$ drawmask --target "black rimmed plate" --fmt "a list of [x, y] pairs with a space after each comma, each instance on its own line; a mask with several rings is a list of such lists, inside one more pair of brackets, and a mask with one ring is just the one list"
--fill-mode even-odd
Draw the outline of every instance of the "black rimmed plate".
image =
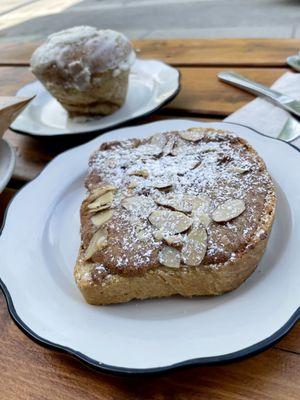
[[180, 87], [180, 74], [178, 70], [160, 61], [152, 60], [136, 60], [131, 69], [129, 78], [128, 91], [125, 103], [119, 110], [108, 116], [92, 118], [69, 118], [67, 112], [49, 92], [44, 87], [41, 83], [37, 81], [27, 84], [18, 91], [17, 95], [27, 97], [36, 95], [33, 101], [22, 112], [12, 124], [11, 129], [18, 132], [38, 136], [49, 137], [53, 136], [86, 134], [96, 132], [100, 133], [134, 119], [147, 115], [160, 108], [171, 100], [178, 94]]
[[299, 301], [300, 273], [298, 257], [300, 226], [297, 222], [300, 216], [299, 155], [296, 149], [281, 141], [266, 137], [242, 126], [226, 123], [210, 123], [209, 126], [229, 130], [249, 141], [264, 159], [277, 187], [278, 203], [274, 225], [266, 252], [255, 273], [237, 290], [219, 297], [185, 299], [177, 297], [173, 298], [131, 302], [127, 304], [97, 307], [86, 304], [74, 282], [73, 271], [79, 245], [79, 207], [84, 195], [83, 181], [86, 174], [89, 155], [104, 141], [134, 137], [145, 137], [157, 132], [209, 125], [187, 120], [168, 120], [140, 126], [115, 130], [60, 155], [50, 162], [40, 175], [17, 194], [8, 209], [4, 228], [0, 238], [0, 251], [1, 257], [0, 276], [11, 314], [21, 328], [31, 337], [41, 343], [70, 353], [98, 369], [126, 373], [153, 373], [191, 365], [229, 361], [255, 353], [269, 346], [285, 334], [299, 317]]

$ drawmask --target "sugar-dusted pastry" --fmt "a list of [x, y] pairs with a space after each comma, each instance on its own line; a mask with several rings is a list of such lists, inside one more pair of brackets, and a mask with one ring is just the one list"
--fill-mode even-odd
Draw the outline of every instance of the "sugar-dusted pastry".
[[135, 59], [135, 53], [129, 40], [121, 33], [110, 30], [98, 30], [94, 27], [80, 26], [58, 32], [49, 36], [45, 43], [36, 49], [31, 58], [31, 71], [71, 115], [107, 115], [113, 113], [123, 105], [127, 94], [129, 71]]
[[274, 217], [276, 198], [274, 185], [263, 161], [252, 147], [244, 140], [230, 133], [210, 128], [193, 128], [188, 130], [163, 133], [141, 140], [105, 143], [91, 156], [86, 184], [88, 194], [81, 207], [81, 245], [75, 269], [75, 278], [80, 289], [87, 302], [93, 304], [104, 304], [124, 302], [134, 299], [170, 296], [176, 294], [183, 296], [206, 295], [218, 295], [237, 288], [254, 271], [266, 248]]

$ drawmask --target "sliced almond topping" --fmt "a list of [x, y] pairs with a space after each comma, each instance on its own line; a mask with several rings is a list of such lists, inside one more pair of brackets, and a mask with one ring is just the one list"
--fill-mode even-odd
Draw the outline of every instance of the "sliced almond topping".
[[145, 196], [131, 196], [133, 197], [128, 197], [122, 200], [122, 206], [129, 211], [145, 217], [149, 217], [148, 216], [153, 210], [156, 206], [154, 201], [151, 197]]
[[197, 168], [201, 165], [201, 161], [199, 159], [193, 158], [195, 159], [186, 159], [185, 162], [177, 166], [177, 175], [182, 176], [189, 171], [190, 171]]
[[140, 222], [140, 217], [137, 215], [133, 215], [132, 213], [128, 219], [128, 220], [132, 226], [133, 224], [133, 226], [138, 229], [138, 226]]
[[192, 210], [193, 226], [198, 228], [201, 224], [202, 225], [207, 228], [211, 222], [211, 218], [209, 215], [209, 211], [210, 199], [205, 195], [200, 195], [196, 197], [195, 196], [193, 203], [193, 212]]
[[151, 156], [159, 156], [162, 152], [162, 147], [159, 145], [149, 143], [151, 144], [146, 144], [139, 146], [139, 152], [141, 155], [141, 156], [145, 155], [144, 156], [150, 155]]
[[91, 220], [94, 225], [99, 227], [107, 222], [112, 218], [114, 211], [110, 209], [102, 211], [101, 211], [97, 213], [92, 216]]
[[184, 146], [181, 141], [180, 143], [177, 139], [176, 142], [173, 147], [170, 154], [174, 156], [177, 156], [184, 148]]
[[204, 226], [206, 229], [209, 226], [212, 220], [209, 214], [203, 212], [199, 212], [198, 216], [196, 213], [193, 226], [197, 227], [200, 225]]
[[232, 167], [228, 170], [231, 172], [240, 174], [244, 174], [244, 173], [249, 171], [249, 168], [245, 167], [239, 167], [235, 166], [233, 167]]
[[112, 185], [107, 184], [107, 185], [102, 186], [93, 190], [90, 195], [89, 197], [89, 201], [91, 202], [98, 198], [100, 196], [104, 194], [109, 191], [110, 191], [114, 192], [116, 189], [116, 187]]
[[199, 196], [194, 196], [192, 197], [193, 205], [193, 211], [199, 210], [203, 211], [208, 212], [210, 203], [210, 200], [208, 196], [204, 195], [197, 195]]
[[184, 214], [180, 212], [176, 211], [166, 210], [157, 210], [150, 213], [149, 220], [153, 226], [170, 235], [183, 232], [187, 230], [192, 224], [192, 219], [188, 217]]
[[137, 239], [141, 241], [144, 241], [145, 242], [149, 240], [149, 234], [146, 232], [142, 230], [141, 230], [137, 232], [136, 235]]
[[179, 234], [175, 235], [165, 235], [164, 234], [163, 239], [168, 245], [173, 246], [178, 246], [182, 245], [183, 241], [183, 237]]
[[153, 185], [154, 188], [161, 189], [165, 189], [171, 187], [172, 187], [173, 183], [172, 181], [166, 179], [164, 180], [160, 180], [158, 179]]
[[103, 248], [107, 245], [107, 240], [108, 232], [106, 228], [100, 228], [94, 235], [91, 240], [86, 250], [84, 259], [87, 260], [91, 258], [95, 253]]
[[153, 232], [153, 236], [156, 240], [161, 241], [163, 240], [165, 242], [169, 245], [179, 246], [183, 243], [183, 239], [182, 235], [178, 234], [174, 235], [167, 234], [160, 230]]
[[155, 198], [155, 202], [160, 205], [163, 206], [169, 207], [175, 210], [183, 212], [191, 212], [193, 207], [193, 196], [181, 194], [177, 194], [171, 193], [164, 196], [160, 196], [157, 198]]
[[226, 222], [232, 219], [237, 217], [244, 212], [245, 208], [245, 204], [243, 200], [237, 199], [230, 199], [225, 202], [216, 208], [214, 212], [212, 214], [212, 219], [216, 222]]
[[131, 182], [129, 182], [128, 187], [129, 189], [133, 189], [137, 187], [138, 185], [138, 183], [133, 181]]
[[201, 227], [192, 230], [188, 235], [182, 249], [181, 256], [184, 263], [189, 266], [196, 266], [200, 265], [205, 255], [207, 247], [207, 234], [205, 228]]
[[218, 149], [214, 146], [208, 144], [202, 151], [201, 153], [203, 153], [216, 152], [217, 150]]
[[149, 176], [149, 172], [145, 169], [138, 169], [134, 170], [130, 171], [129, 170], [128, 175], [133, 176], [133, 175], [136, 176], [140, 176], [146, 178]]
[[158, 231], [153, 232], [153, 236], [156, 240], [160, 241], [163, 240], [164, 234], [162, 231], [158, 230]]
[[168, 267], [173, 268], [179, 268], [180, 266], [180, 252], [172, 247], [167, 246], [163, 246], [158, 256], [158, 259], [160, 263], [161, 264]]
[[97, 241], [97, 246], [98, 250], [101, 250], [107, 246], [107, 235], [105, 235], [103, 234]]
[[204, 136], [204, 132], [203, 128], [190, 128], [190, 129], [182, 131], [179, 131], [178, 134], [179, 134], [181, 138], [186, 139], [184, 140], [195, 142], [201, 140]]
[[176, 142], [176, 136], [173, 136], [169, 138], [163, 149], [163, 154], [166, 155], [172, 154], [172, 151]]
[[110, 207], [112, 203], [113, 199], [113, 193], [112, 191], [108, 191], [99, 197], [87, 206], [87, 207], [90, 211], [91, 212], [96, 212]]
[[161, 150], [164, 147], [167, 141], [166, 136], [164, 134], [160, 134], [160, 133], [152, 136], [150, 140], [151, 145], [153, 145], [159, 147]]

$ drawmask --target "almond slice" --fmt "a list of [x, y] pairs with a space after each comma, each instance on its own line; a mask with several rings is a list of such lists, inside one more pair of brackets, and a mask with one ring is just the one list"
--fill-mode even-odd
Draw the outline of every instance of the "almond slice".
[[176, 142], [176, 138], [177, 137], [173, 136], [169, 138], [163, 149], [163, 153], [165, 156], [171, 154]]
[[92, 222], [95, 226], [99, 227], [107, 222], [112, 218], [114, 211], [110, 209], [102, 211], [101, 211], [93, 215], [91, 219]]
[[141, 230], [137, 232], [136, 235], [137, 239], [141, 241], [146, 242], [149, 240], [149, 233], [146, 232], [142, 230]]
[[155, 198], [155, 202], [159, 205], [169, 207], [177, 211], [186, 212], [191, 212], [193, 207], [193, 196], [182, 194], [176, 194], [172, 193], [170, 194], [165, 196], [161, 196], [157, 198]]
[[113, 193], [112, 191], [108, 191], [102, 195], [92, 202], [93, 203], [88, 204], [87, 208], [91, 211], [89, 212], [95, 212], [109, 208], [111, 206], [113, 199]]
[[152, 136], [150, 140], [151, 145], [153, 145], [160, 148], [161, 150], [164, 147], [167, 141], [166, 136], [164, 134], [160, 134], [160, 133]]
[[184, 214], [180, 212], [176, 211], [166, 210], [157, 210], [150, 213], [149, 220], [152, 225], [164, 232], [170, 235], [183, 232], [187, 230], [192, 224], [192, 219], [188, 217]]
[[217, 147], [207, 144], [207, 146], [200, 152], [205, 154], [206, 153], [215, 152], [217, 151]]
[[180, 252], [172, 247], [167, 246], [163, 246], [158, 256], [158, 259], [160, 263], [161, 264], [168, 267], [173, 268], [179, 268], [180, 266]]
[[188, 141], [196, 142], [197, 141], [201, 140], [204, 136], [204, 129], [202, 128], [190, 128], [190, 129], [182, 131], [179, 131], [178, 133], [180, 137]]
[[201, 227], [197, 227], [199, 228], [194, 229], [189, 233], [187, 237], [181, 253], [182, 260], [186, 265], [191, 266], [196, 266], [200, 265], [205, 255], [207, 247], [207, 234], [205, 228]]
[[128, 197], [122, 200], [122, 206], [129, 211], [145, 217], [149, 217], [148, 216], [153, 210], [156, 206], [154, 201], [151, 197], [145, 196], [131, 196], [133, 197]]
[[225, 202], [216, 208], [214, 212], [212, 214], [212, 219], [216, 222], [226, 222], [232, 219], [237, 217], [244, 212], [245, 208], [245, 204], [243, 200], [237, 199], [230, 199]]
[[107, 245], [107, 240], [108, 232], [106, 228], [100, 228], [93, 236], [85, 252], [84, 260], [89, 260], [95, 253], [103, 248]]
[[89, 201], [92, 202], [100, 196], [104, 194], [109, 191], [113, 191], [112, 192], [116, 191], [116, 187], [112, 185], [108, 184], [103, 186], [102, 186], [93, 190], [92, 191], [89, 197]]
[[200, 225], [201, 225], [206, 228], [209, 226], [212, 220], [212, 218], [207, 213], [203, 212], [201, 214], [201, 212], [195, 217], [193, 226], [198, 227]]
[[195, 196], [193, 203], [193, 208], [192, 212], [193, 224], [194, 227], [198, 227], [202, 225], [207, 228], [211, 222], [212, 219], [209, 215], [209, 211], [210, 199], [205, 195], [200, 195], [196, 197]]
[[178, 141], [176, 137], [176, 142], [173, 147], [170, 154], [173, 156], [177, 156], [178, 155], [184, 151], [185, 151], [185, 147], [186, 147], [183, 142]]
[[138, 183], [133, 181], [131, 181], [130, 183], [129, 181], [128, 188], [129, 189], [133, 189], [137, 187], [138, 185]]
[[173, 186], [173, 182], [169, 180], [165, 179], [166, 180], [161, 180], [161, 181], [159, 180], [152, 185], [152, 187], [159, 189], [165, 189]]
[[163, 240], [164, 234], [162, 231], [158, 230], [158, 231], [153, 232], [153, 236], [156, 240], [160, 241]]
[[192, 171], [194, 169], [198, 168], [201, 164], [202, 162], [198, 159], [191, 159], [193, 160], [186, 159], [185, 162], [177, 166], [177, 175], [181, 176], [185, 175], [188, 171]]
[[181, 246], [183, 242], [183, 238], [180, 234], [174, 235], [167, 235], [167, 234], [163, 236], [163, 239], [168, 245], [177, 247]]
[[139, 146], [139, 152], [141, 155], [142, 156], [159, 156], [162, 152], [162, 147], [156, 144], [152, 144], [150, 143]]
[[228, 169], [230, 170], [228, 171], [239, 174], [243, 174], [249, 171], [250, 169], [246, 167], [241, 167], [235, 166]]
[[178, 234], [174, 235], [170, 235], [160, 230], [153, 232], [153, 236], [156, 240], [161, 241], [163, 240], [164, 241], [169, 245], [174, 245], [175, 247], [180, 245], [183, 243], [183, 239], [182, 235]]
[[149, 172], [145, 169], [135, 169], [137, 170], [132, 170], [128, 172], [128, 175], [131, 176], [140, 176], [146, 178], [149, 176]]
[[210, 200], [208, 196], [204, 195], [198, 195], [192, 197], [193, 205], [193, 212], [199, 210], [207, 212], [209, 211]]

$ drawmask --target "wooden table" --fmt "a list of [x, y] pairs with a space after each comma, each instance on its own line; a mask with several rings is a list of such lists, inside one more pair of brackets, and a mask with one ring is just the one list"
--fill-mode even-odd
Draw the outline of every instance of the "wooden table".
[[[0, 295], [0, 398], [7, 400], [38, 399], [62, 399], [66, 400], [83, 399], [206, 399], [273, 399], [300, 399], [300, 324], [296, 325], [289, 334], [272, 348], [249, 359], [231, 364], [207, 367], [203, 366], [154, 377], [119, 377], [96, 373], [69, 356], [42, 348], [26, 337], [15, 325], [9, 316], [3, 295]], [[135, 122], [136, 124], [173, 117], [187, 117], [209, 121], [220, 120], [251, 100], [252, 96], [219, 82], [216, 77], [218, 71], [233, 68], [265, 84], [269, 85], [286, 71], [285, 59], [288, 55], [295, 54], [300, 48], [300, 41], [292, 39], [276, 40], [257, 39], [253, 40], [225, 40], [162, 40], [135, 41], [135, 46], [140, 58], [155, 58], [163, 60], [179, 68], [182, 76], [182, 89], [178, 96], [168, 105], [153, 115]], [[0, 196], [0, 221], [8, 202], [21, 186], [35, 177], [55, 155], [83, 141], [74, 139], [50, 140], [35, 139], [8, 131], [4, 138], [13, 146], [17, 154], [17, 163], [14, 175], [7, 188]], [[28, 68], [28, 62], [30, 55], [38, 43], [20, 44], [0, 44], [0, 81], [1, 95], [12, 95], [22, 85], [34, 79]]]

